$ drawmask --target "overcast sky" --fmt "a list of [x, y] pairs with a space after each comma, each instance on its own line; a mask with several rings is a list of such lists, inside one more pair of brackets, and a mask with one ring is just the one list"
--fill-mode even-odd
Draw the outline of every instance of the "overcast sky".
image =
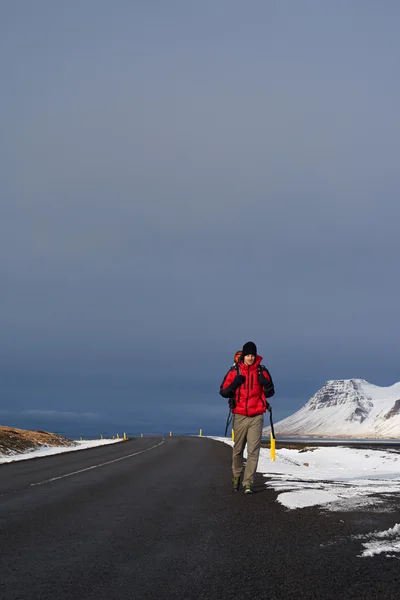
[[400, 78], [400, 4], [396, 1], [240, 0], [68, 0], [4, 0], [0, 7], [0, 254], [0, 422], [18, 426], [70, 431], [124, 427], [130, 431], [207, 430], [217, 433], [224, 429], [227, 407], [217, 390], [237, 348], [254, 339], [276, 383], [275, 420], [295, 412], [329, 379], [359, 377], [384, 386], [400, 380], [399, 359]]

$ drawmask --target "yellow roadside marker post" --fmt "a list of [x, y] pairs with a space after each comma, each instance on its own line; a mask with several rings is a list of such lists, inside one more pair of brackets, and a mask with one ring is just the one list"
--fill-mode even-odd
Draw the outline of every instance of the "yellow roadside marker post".
[[202, 435], [202, 429], [200, 429], [200, 433], [199, 434], [201, 438]]
[[124, 438], [123, 438], [126, 442], [127, 438], [126, 433], [124, 433]]
[[276, 454], [275, 443], [275, 439], [272, 435], [272, 432], [270, 435], [270, 455], [271, 461], [276, 461]]
[[232, 441], [234, 441], [234, 430], [232, 427]]
[[271, 461], [276, 461], [276, 455], [275, 440], [275, 436], [272, 417], [272, 407], [270, 410], [270, 425], [271, 429], [270, 434], [270, 457]]

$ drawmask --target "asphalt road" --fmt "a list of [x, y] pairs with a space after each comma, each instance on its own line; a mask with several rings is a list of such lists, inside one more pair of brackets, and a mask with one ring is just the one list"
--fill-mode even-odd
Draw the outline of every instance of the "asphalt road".
[[397, 600], [400, 596], [400, 561], [380, 556], [360, 559], [361, 543], [352, 536], [391, 527], [400, 520], [399, 513], [324, 513], [319, 507], [289, 511], [276, 502], [276, 493], [269, 489], [250, 496], [230, 491], [230, 447], [207, 438], [137, 438], [109, 446], [0, 465], [0, 599], [5, 600], [56, 600], [147, 599], [188, 600], [197, 599], [340, 600]]

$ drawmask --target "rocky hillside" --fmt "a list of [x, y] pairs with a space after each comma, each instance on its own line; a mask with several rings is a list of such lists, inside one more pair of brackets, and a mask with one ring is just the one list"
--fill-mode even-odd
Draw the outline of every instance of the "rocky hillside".
[[50, 446], [72, 446], [76, 444], [73, 441], [65, 437], [43, 431], [32, 431], [0, 426], [0, 453], [6, 456], [10, 456], [28, 451]]

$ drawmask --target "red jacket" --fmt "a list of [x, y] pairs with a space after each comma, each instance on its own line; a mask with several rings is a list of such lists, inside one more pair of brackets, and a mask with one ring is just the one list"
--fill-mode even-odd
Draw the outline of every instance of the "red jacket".
[[[253, 416], [265, 413], [267, 409], [267, 403], [265, 391], [265, 386], [258, 381], [260, 372], [260, 368], [262, 357], [257, 355], [253, 365], [249, 366], [239, 361], [237, 364], [241, 375], [245, 376], [246, 380], [231, 394], [227, 394], [236, 377], [239, 373], [236, 365], [231, 368], [226, 375], [220, 387], [220, 392], [222, 396], [235, 398], [236, 407], [232, 409], [233, 414], [238, 414], [246, 416]], [[269, 387], [268, 397], [273, 396], [274, 392], [272, 379], [267, 369], [264, 366], [261, 371]]]

